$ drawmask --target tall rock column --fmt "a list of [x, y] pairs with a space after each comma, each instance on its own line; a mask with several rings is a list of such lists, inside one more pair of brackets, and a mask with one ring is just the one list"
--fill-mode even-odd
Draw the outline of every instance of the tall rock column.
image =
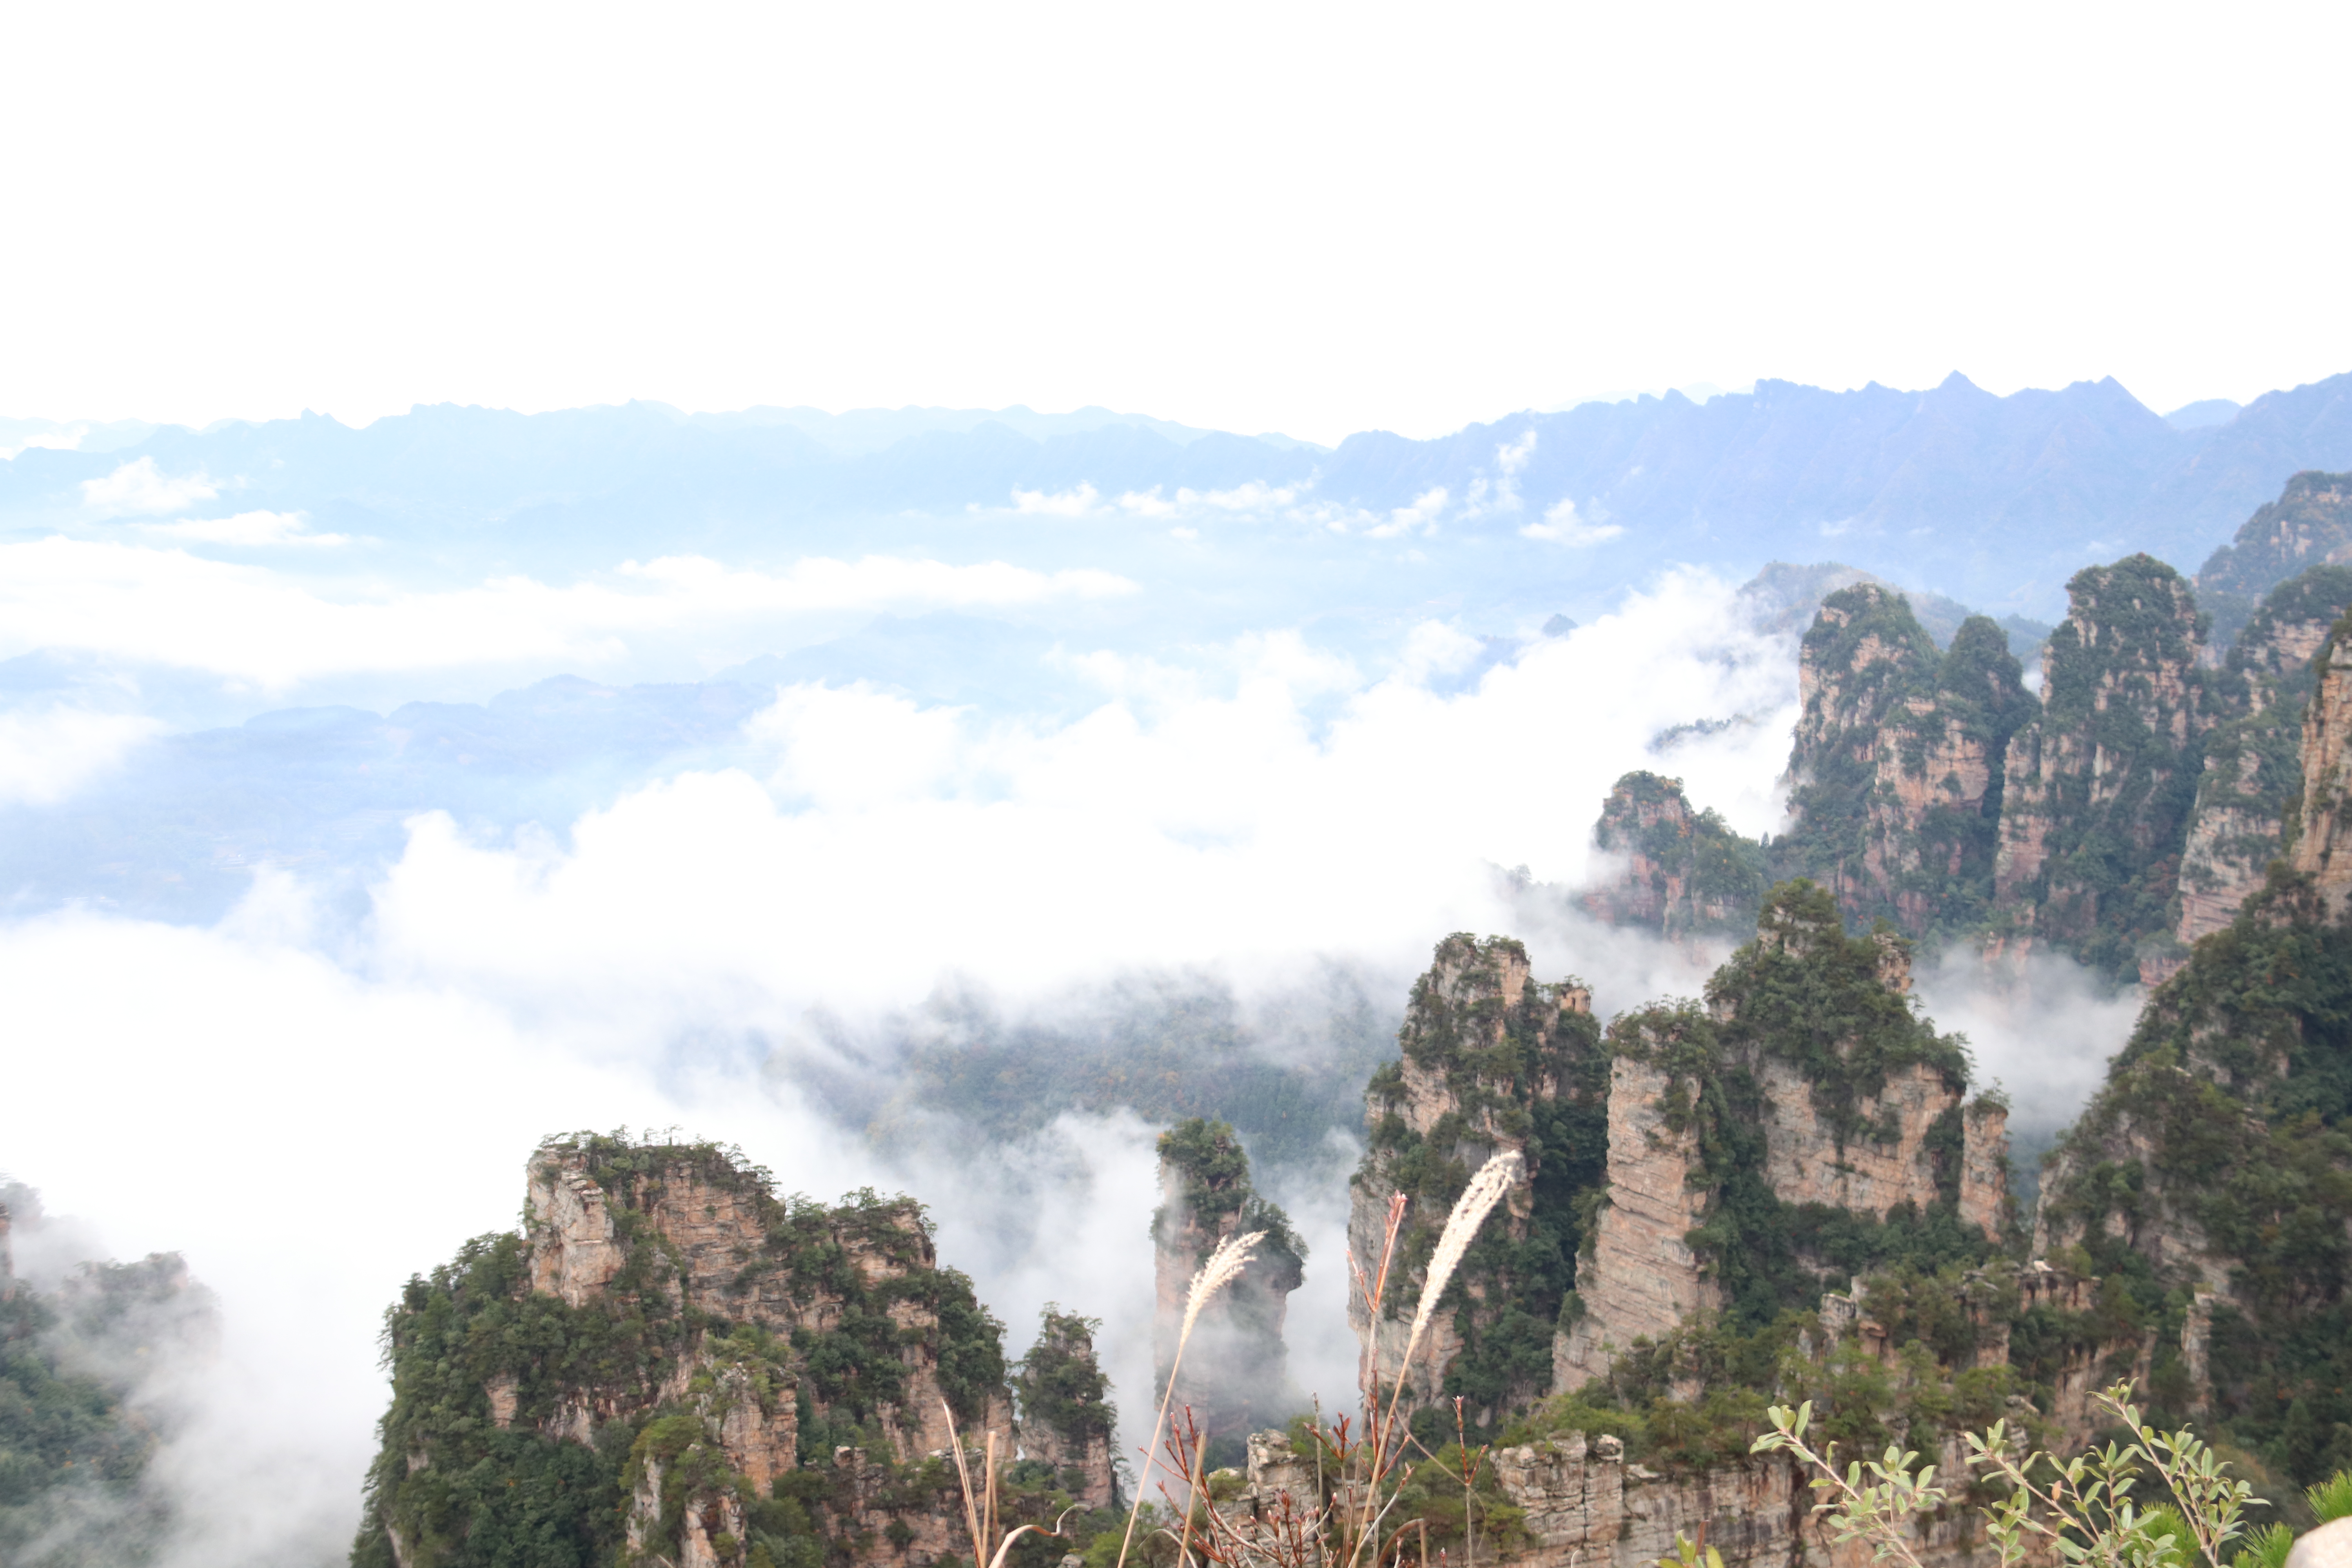
[[1557, 1385], [1571, 1389], [1601, 1375], [1640, 1340], [1661, 1341], [1699, 1312], [1721, 1312], [1753, 1329], [1842, 1280], [1824, 1279], [1793, 1243], [1790, 1220], [1831, 1209], [1874, 1222], [1944, 1209], [1971, 1229], [1989, 1256], [2006, 1216], [2006, 1110], [1996, 1100], [1968, 1100], [1967, 1058], [1958, 1039], [1938, 1036], [1912, 1003], [1908, 944], [1890, 931], [1851, 938], [1828, 891], [1802, 880], [1781, 884], [1767, 899], [1757, 932], [1707, 983], [1706, 1005], [1659, 1005], [1621, 1016], [1611, 1024], [1606, 1194], [1554, 1352]]
[[[1579, 982], [1536, 983], [1522, 943], [1456, 933], [1437, 945], [1432, 968], [1415, 983], [1400, 1035], [1401, 1059], [1376, 1071], [1367, 1092], [1368, 1152], [1353, 1181], [1348, 1244], [1363, 1279], [1378, 1276], [1390, 1199], [1402, 1192], [1409, 1202], [1385, 1298], [1371, 1309], [1351, 1289], [1349, 1312], [1360, 1343], [1360, 1385], [1368, 1397], [1376, 1382], [1385, 1399], [1402, 1375], [1407, 1410], [1461, 1392], [1482, 1424], [1540, 1397], [1550, 1385], [1549, 1345], [1573, 1277], [1582, 1198], [1603, 1178], [1611, 1065], [1591, 1011], [1591, 992]], [[1453, 1203], [1480, 1165], [1505, 1150], [1521, 1154], [1528, 1173], [1489, 1220], [1455, 1274], [1410, 1369], [1402, 1361], [1432, 1249]]]
[[[1226, 1447], [1257, 1428], [1286, 1419], [1303, 1403], [1288, 1382], [1283, 1331], [1287, 1296], [1302, 1284], [1305, 1249], [1281, 1209], [1255, 1194], [1247, 1156], [1230, 1125], [1195, 1118], [1162, 1133], [1158, 1145], [1162, 1203], [1154, 1218], [1156, 1305], [1153, 1331], [1156, 1391], [1165, 1393], [1174, 1373], [1176, 1407], [1189, 1407], [1210, 1440]], [[1225, 1238], [1248, 1230], [1265, 1232], [1244, 1274], [1218, 1294], [1197, 1321], [1179, 1367], [1176, 1361], [1189, 1287], [1197, 1270]]]
[[2034, 710], [2001, 629], [1981, 616], [1962, 622], [1948, 651], [1939, 651], [1914, 616], [1907, 600], [1876, 584], [1860, 584], [1828, 596], [1801, 645], [1800, 670], [1801, 709], [1790, 763], [1791, 828], [1772, 848], [1779, 873], [1806, 876], [1832, 890], [1851, 919], [1888, 917], [1912, 934], [1974, 923], [1989, 900], [2009, 737]]
[[2167, 973], [2179, 966], [2196, 940], [2228, 926], [2243, 900], [2263, 886], [2268, 863], [2284, 853], [2283, 818], [2303, 790], [2301, 754], [2304, 720], [2315, 685], [2313, 664], [2332, 626], [2352, 605], [2352, 567], [2321, 565], [2275, 587], [2259, 605], [2210, 682], [2222, 720], [2206, 741], [2202, 777], [2186, 839], [2174, 931], [2179, 951], [2162, 965]]
[[1692, 1315], [1721, 1306], [1720, 1292], [1685, 1238], [1704, 1219], [1710, 1193], [1692, 1178], [1702, 1167], [1697, 1127], [1673, 1098], [1675, 1083], [1670, 1065], [1675, 1047], [1704, 1044], [1692, 1036], [1711, 1036], [1710, 1022], [1696, 1012], [1653, 1010], [1612, 1027], [1608, 1127], [1607, 1200], [1598, 1215], [1591, 1251], [1578, 1268], [1576, 1306], [1555, 1335], [1553, 1387], [1571, 1391], [1605, 1372], [1612, 1358], [1640, 1339], [1661, 1339]]
[[2315, 683], [2303, 725], [2301, 754], [2302, 790], [2288, 860], [2292, 868], [2311, 878], [2314, 889], [2329, 916], [2340, 915], [2352, 893], [2352, 812], [2347, 811], [2347, 793], [2352, 783], [2347, 768], [2347, 746], [2352, 746], [2352, 623], [2338, 623], [2315, 663]]
[[1650, 927], [1673, 941], [1703, 933], [1742, 931], [1751, 926], [1768, 881], [1762, 847], [1733, 831], [1716, 811], [1694, 812], [1678, 780], [1639, 770], [1621, 776], [1606, 799], [1594, 835], [1594, 845], [1620, 867], [1612, 882], [1585, 895], [1587, 910], [1612, 924]]
[[2112, 973], [2137, 973], [2142, 945], [2169, 937], [2170, 909], [2213, 712], [2208, 700], [2198, 612], [2188, 584], [2169, 565], [2140, 553], [2109, 566], [2086, 568], [2068, 583], [2072, 607], [2045, 648], [2042, 714], [2019, 730], [2009, 747], [1995, 881], [1995, 899], [2012, 938], [2048, 942]]
[[1064, 1311], [1050, 1303], [1042, 1310], [1039, 1339], [1021, 1363], [1013, 1384], [1020, 1404], [1020, 1442], [1024, 1457], [1052, 1466], [1073, 1496], [1090, 1508], [1116, 1508], [1119, 1502], [1111, 1447], [1118, 1416], [1108, 1398], [1109, 1382], [1100, 1368], [1092, 1338], [1100, 1322]]

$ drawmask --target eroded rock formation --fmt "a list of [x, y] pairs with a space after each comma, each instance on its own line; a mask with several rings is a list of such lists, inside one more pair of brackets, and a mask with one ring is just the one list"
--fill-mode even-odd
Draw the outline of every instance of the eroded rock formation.
[[1579, 1249], [1578, 1200], [1600, 1182], [1605, 1160], [1609, 1063], [1581, 982], [1536, 983], [1522, 943], [1456, 933], [1436, 946], [1432, 968], [1415, 983], [1400, 1035], [1401, 1060], [1375, 1073], [1367, 1093], [1368, 1151], [1351, 1188], [1349, 1247], [1364, 1279], [1378, 1277], [1388, 1204], [1401, 1191], [1410, 1202], [1386, 1295], [1375, 1313], [1352, 1291], [1349, 1307], [1360, 1350], [1360, 1382], [1394, 1389], [1431, 1249], [1452, 1203], [1479, 1166], [1507, 1149], [1526, 1160], [1528, 1179], [1513, 1190], [1464, 1263], [1409, 1370], [1406, 1407], [1434, 1403], [1457, 1385], [1477, 1390], [1480, 1421], [1543, 1394], [1550, 1382], [1548, 1348]]
[[2347, 742], [2352, 742], [2352, 658], [2347, 658], [2346, 641], [2341, 635], [2332, 637], [2314, 662], [2314, 689], [2302, 726], [2300, 797], [2288, 861], [2294, 871], [2307, 878], [2323, 909], [2332, 915], [2344, 910], [2352, 884], [2352, 814], [2347, 814], [2347, 798], [2352, 781], [2347, 771]]
[[1093, 1342], [1099, 1322], [1065, 1312], [1050, 1303], [1042, 1312], [1039, 1337], [1016, 1371], [1014, 1388], [1020, 1403], [1020, 1432], [1023, 1458], [1050, 1466], [1071, 1495], [1089, 1508], [1118, 1508], [1119, 1500], [1112, 1452], [1117, 1416]]
[[1709, 981], [1706, 1007], [1654, 1006], [1624, 1015], [1612, 1025], [1607, 1194], [1590, 1253], [1578, 1266], [1578, 1315], [1563, 1326], [1555, 1360], [1558, 1386], [1579, 1388], [1640, 1341], [1658, 1341], [1698, 1314], [1730, 1308], [1725, 1282], [1738, 1254], [1759, 1241], [1727, 1230], [1728, 1194], [1740, 1182], [1775, 1205], [1885, 1219], [1948, 1206], [1963, 1225], [1990, 1241], [2003, 1222], [2006, 1195], [2006, 1108], [1994, 1100], [1968, 1100], [1965, 1058], [1911, 1010], [1908, 948], [1896, 937], [1850, 938], [1827, 891], [1796, 882], [1773, 890], [1755, 940]]
[[2153, 979], [2176, 971], [2196, 941], [2227, 927], [2244, 900], [2263, 886], [2269, 862], [2284, 853], [2283, 819], [2302, 793], [2303, 721], [2315, 682], [2312, 666], [2332, 626], [2352, 605], [2352, 567], [2317, 566], [2276, 587], [2255, 610], [2211, 681], [2218, 710], [2230, 714], [2206, 739], [2200, 788], [2186, 839], [2179, 884], [2178, 952], [2144, 966]]
[[[1154, 1322], [1155, 1394], [1164, 1394], [1174, 1375], [1176, 1406], [1188, 1409], [1211, 1441], [1231, 1447], [1258, 1426], [1285, 1418], [1305, 1403], [1288, 1382], [1283, 1331], [1288, 1296], [1302, 1284], [1305, 1250], [1280, 1208], [1258, 1196], [1251, 1182], [1247, 1156], [1231, 1125], [1194, 1118], [1162, 1134], [1158, 1146], [1162, 1202], [1153, 1219], [1156, 1299]], [[1240, 1278], [1214, 1296], [1197, 1320], [1179, 1366], [1177, 1356], [1191, 1281], [1222, 1241], [1244, 1231], [1264, 1234]]]
[[1750, 929], [1768, 880], [1761, 847], [1732, 831], [1716, 811], [1694, 812], [1679, 781], [1644, 771], [1621, 776], [1605, 802], [1594, 837], [1596, 847], [1621, 866], [1611, 883], [1586, 895], [1587, 910], [1611, 923], [1650, 928], [1671, 939]]
[[[1647, 1568], [1676, 1559], [1676, 1536], [1711, 1547], [1730, 1568], [1865, 1568], [1873, 1560], [1866, 1542], [1834, 1543], [1830, 1525], [1811, 1510], [1813, 1493], [1790, 1459], [1778, 1456], [1668, 1473], [1630, 1458], [1621, 1438], [1570, 1431], [1496, 1450], [1492, 1458], [1499, 1501], [1517, 1514], [1507, 1541], [1481, 1540], [1476, 1562], [1517, 1568]], [[1283, 1433], [1269, 1431], [1250, 1437], [1247, 1468], [1213, 1504], [1241, 1534], [1276, 1539], [1287, 1510], [1307, 1507], [1315, 1494], [1315, 1467], [1296, 1453]], [[1965, 1509], [1921, 1524], [1912, 1542], [1913, 1552], [1929, 1567], [1968, 1562], [1987, 1550], [1980, 1521]], [[1957, 1440], [1935, 1454], [1940, 1471], [1964, 1463]], [[1404, 1562], [1416, 1561], [1409, 1530], [1401, 1537]]]
[[1943, 652], [1918, 625], [1905, 596], [1872, 583], [1830, 595], [1801, 646], [1799, 678], [1801, 709], [1790, 759], [1790, 830], [1773, 845], [1770, 858], [1777, 876], [1804, 875], [1829, 888], [1852, 917], [1864, 921], [1885, 916], [1914, 935], [1980, 919], [1989, 898], [2008, 739], [2033, 709], [2003, 630], [1982, 616], [1964, 619]]
[[589, 1561], [621, 1550], [652, 1568], [774, 1568], [834, 1551], [858, 1563], [908, 1550], [934, 1558], [968, 1552], [950, 1452], [958, 1440], [1009, 1463], [1017, 1452], [999, 1331], [960, 1274], [940, 1267], [919, 1207], [863, 1193], [836, 1208], [775, 1199], [762, 1173], [712, 1145], [640, 1145], [587, 1135], [547, 1143], [529, 1162], [524, 1233], [478, 1238], [451, 1265], [412, 1282], [390, 1322], [394, 1395], [354, 1562], [439, 1562], [462, 1540], [470, 1557], [493, 1560], [503, 1540], [566, 1540]]
[[1996, 900], [2015, 938], [2049, 942], [2111, 973], [2136, 972], [2141, 943], [2169, 932], [2168, 906], [2201, 764], [2202, 741], [2217, 718], [2206, 692], [2197, 608], [2187, 584], [2171, 567], [2143, 554], [2078, 573], [2069, 584], [2071, 612], [2046, 646], [2042, 713], [2020, 729], [2010, 742], [1996, 876]]

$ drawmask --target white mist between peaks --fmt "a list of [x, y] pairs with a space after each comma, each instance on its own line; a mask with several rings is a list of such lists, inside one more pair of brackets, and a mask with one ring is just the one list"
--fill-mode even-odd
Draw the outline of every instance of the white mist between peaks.
[[[773, 759], [765, 779], [745, 770], [680, 773], [580, 818], [564, 845], [545, 835], [508, 845], [470, 843], [446, 816], [423, 816], [375, 896], [371, 961], [387, 973], [458, 985], [630, 1039], [679, 1015], [776, 1030], [817, 1004], [849, 1011], [911, 1006], [949, 973], [1015, 994], [1039, 994], [1128, 968], [1213, 967], [1243, 981], [1331, 953], [1411, 973], [1449, 931], [1502, 931], [1515, 910], [1500, 868], [1525, 866], [1538, 881], [1574, 886], [1586, 877], [1593, 824], [1613, 780], [1633, 767], [1670, 767], [1748, 833], [1771, 826], [1795, 700], [1790, 645], [1731, 631], [1727, 589], [1680, 577], [1568, 637], [1545, 640], [1450, 697], [1409, 669], [1361, 687], [1319, 723], [1309, 710], [1328, 672], [1300, 657], [1294, 638], [1263, 638], [1226, 694], [1112, 701], [1064, 727], [993, 724], [866, 689], [788, 691], [749, 729]], [[1690, 740], [1662, 760], [1646, 749], [1662, 728], [1740, 714], [1766, 717]]]
[[[468, 842], [445, 816], [421, 817], [357, 930], [322, 918], [308, 889], [273, 873], [218, 927], [191, 931], [79, 912], [0, 926], [0, 973], [20, 1043], [0, 1131], [11, 1173], [47, 1191], [53, 1210], [98, 1219], [118, 1256], [175, 1248], [222, 1298], [228, 1347], [199, 1427], [159, 1463], [205, 1511], [184, 1542], [188, 1565], [334, 1554], [348, 1542], [384, 1394], [374, 1335], [403, 1279], [449, 1259], [465, 1237], [517, 1223], [524, 1156], [554, 1130], [669, 1126], [739, 1142], [789, 1190], [831, 1198], [861, 1184], [909, 1192], [934, 1206], [943, 1262], [968, 1268], [1019, 1353], [1045, 1300], [1106, 1320], [1105, 1350], [1129, 1415], [1148, 1405], [1153, 1130], [1129, 1115], [1071, 1117], [1009, 1149], [960, 1125], [898, 1165], [799, 1097], [792, 1054], [821, 1051], [809, 1013], [878, 1019], [960, 978], [1020, 1013], [1127, 971], [1197, 969], [1251, 996], [1330, 956], [1387, 974], [1396, 998], [1449, 931], [1523, 931], [1545, 979], [1582, 972], [1607, 1010], [1696, 984], [1697, 957], [1590, 922], [1499, 868], [1575, 883], [1603, 795], [1627, 768], [1668, 764], [1746, 832], [1769, 826], [1795, 693], [1791, 647], [1737, 633], [1727, 588], [1685, 576], [1445, 696], [1428, 682], [1465, 666], [1467, 639], [1434, 627], [1412, 639], [1396, 669], [1311, 720], [1342, 673], [1286, 637], [1235, 648], [1231, 688], [1209, 694], [1164, 671], [1129, 668], [1134, 694], [1061, 729], [991, 726], [867, 691], [786, 693], [757, 726], [768, 771], [681, 774], [551, 833], [501, 846]], [[1339, 1198], [1286, 1192], [1314, 1255], [1291, 1319], [1299, 1382], [1342, 1405], [1349, 1384]], [[1740, 714], [1766, 716], [1651, 755], [1661, 728]]]

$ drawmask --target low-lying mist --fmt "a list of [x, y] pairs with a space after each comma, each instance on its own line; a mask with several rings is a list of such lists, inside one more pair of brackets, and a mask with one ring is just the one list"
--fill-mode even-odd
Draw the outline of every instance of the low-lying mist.
[[[903, 1188], [931, 1206], [943, 1260], [971, 1272], [1020, 1354], [1046, 1301], [1097, 1318], [1130, 1448], [1149, 1422], [1154, 1135], [1181, 1114], [1234, 1120], [1310, 1249], [1289, 1322], [1293, 1375], [1332, 1407], [1352, 1388], [1341, 1237], [1365, 1074], [1390, 1051], [1409, 984], [1450, 931], [1521, 935], [1543, 980], [1580, 974], [1603, 1014], [1699, 988], [1722, 954], [1596, 923], [1567, 896], [1591, 873], [1590, 831], [1611, 783], [1635, 766], [1671, 772], [1747, 834], [1772, 829], [1795, 700], [1793, 644], [1745, 631], [1726, 584], [1685, 574], [1628, 599], [1621, 612], [1476, 672], [1480, 646], [1433, 622], [1376, 678], [1284, 632], [1221, 649], [1217, 677], [1129, 660], [1102, 674], [1121, 694], [1066, 724], [991, 719], [860, 687], [789, 689], [745, 730], [752, 764], [667, 776], [578, 820], [485, 839], [433, 813], [411, 820], [404, 853], [352, 909], [291, 872], [268, 871], [216, 925], [171, 926], [77, 909], [0, 925], [0, 976], [22, 1045], [0, 1119], [0, 1163], [96, 1227], [78, 1246], [123, 1258], [177, 1249], [221, 1301], [222, 1343], [201, 1414], [158, 1463], [183, 1504], [172, 1564], [322, 1563], [347, 1549], [384, 1389], [374, 1354], [380, 1317], [407, 1276], [446, 1260], [467, 1237], [518, 1223], [524, 1157], [545, 1133], [668, 1126], [740, 1144], [792, 1193]], [[2130, 1006], [2037, 970], [2031, 1016], [2004, 1005], [1955, 958], [1921, 974], [1921, 993], [2018, 1099], [2020, 1131], [2063, 1121], [2128, 1026]]]

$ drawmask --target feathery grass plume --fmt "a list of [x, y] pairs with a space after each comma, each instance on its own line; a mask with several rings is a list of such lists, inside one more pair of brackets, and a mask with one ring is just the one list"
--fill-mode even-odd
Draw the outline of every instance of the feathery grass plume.
[[1447, 1285], [1489, 1213], [1507, 1190], [1519, 1181], [1525, 1163], [1517, 1151], [1503, 1151], [1484, 1163], [1454, 1205], [1431, 1261], [1415, 1313], [1403, 1360], [1409, 1363]]
[[1525, 1163], [1517, 1151], [1504, 1151], [1493, 1156], [1475, 1173], [1452, 1209], [1428, 1268], [1404, 1352], [1399, 1363], [1391, 1400], [1391, 1414], [1408, 1382], [1409, 1367], [1440, 1299], [1485, 1220], [1497, 1202], [1521, 1177]]
[[1136, 1496], [1118, 1559], [1118, 1568], [1124, 1568], [1131, 1545], [1144, 1495], [1144, 1482], [1157, 1458], [1160, 1438], [1176, 1386], [1183, 1353], [1198, 1317], [1216, 1293], [1238, 1277], [1253, 1258], [1255, 1247], [1266, 1236], [1265, 1230], [1234, 1235], [1223, 1240], [1195, 1274], [1190, 1287], [1175, 1352], [1150, 1443], [1146, 1447], [1144, 1470], [1137, 1479]]
[[1267, 1235], [1264, 1230], [1234, 1236], [1222, 1242], [1194, 1276], [1188, 1292], [1186, 1309], [1181, 1324], [1178, 1353], [1181, 1358], [1182, 1341], [1189, 1336], [1202, 1310], [1217, 1292], [1238, 1277], [1253, 1257], [1255, 1247]]

